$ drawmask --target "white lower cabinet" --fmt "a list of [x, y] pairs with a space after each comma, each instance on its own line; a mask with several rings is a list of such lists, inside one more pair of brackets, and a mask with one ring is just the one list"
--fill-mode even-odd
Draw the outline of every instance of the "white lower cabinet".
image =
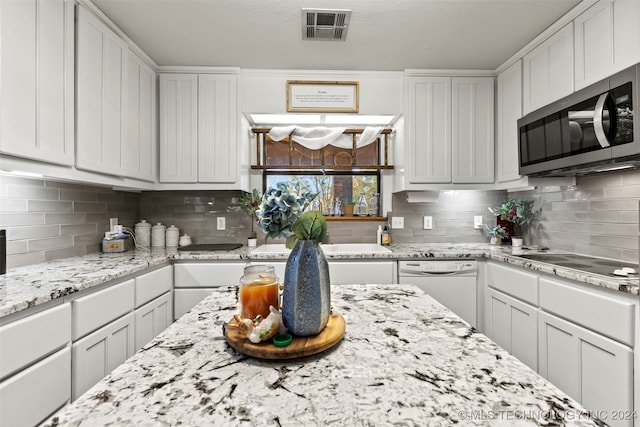
[[539, 373], [610, 425], [633, 425], [633, 418], [628, 414], [633, 414], [633, 349], [562, 319], [541, 311], [539, 315]]
[[486, 311], [489, 317], [487, 324], [487, 335], [503, 348], [534, 370], [538, 371], [537, 338], [537, 326], [538, 311], [537, 307], [525, 303], [489, 287], [487, 291], [489, 305]]
[[73, 343], [72, 349], [73, 353], [72, 374], [73, 379], [72, 390], [73, 401], [102, 379], [134, 353], [134, 313], [129, 314], [117, 320], [81, 339]]
[[137, 351], [167, 328], [172, 323], [173, 315], [173, 308], [171, 291], [163, 295], [135, 310], [135, 344], [134, 351]]
[[397, 283], [397, 275], [396, 271], [397, 265], [397, 261], [337, 261], [329, 260], [330, 281], [332, 285], [359, 284], [390, 284]]
[[64, 348], [4, 381], [0, 385], [0, 425], [16, 427], [37, 425], [67, 403], [71, 397], [71, 351], [68, 345]]
[[[220, 286], [228, 286], [237, 284], [244, 272], [244, 267], [249, 263], [241, 262], [222, 262], [218, 263], [179, 263], [174, 265], [174, 319], [178, 319], [210, 294], [213, 289]], [[253, 262], [253, 264], [265, 264], [274, 265], [268, 259], [263, 262]]]

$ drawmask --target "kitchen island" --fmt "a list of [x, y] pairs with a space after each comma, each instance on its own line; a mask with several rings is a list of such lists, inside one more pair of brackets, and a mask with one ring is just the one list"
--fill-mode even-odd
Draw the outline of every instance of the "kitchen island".
[[477, 425], [514, 424], [549, 425], [593, 425], [597, 424], [580, 405], [413, 285], [353, 285], [332, 287], [332, 307], [344, 316], [347, 326], [345, 337], [337, 346], [321, 354], [287, 361], [264, 361], [245, 356], [230, 348], [223, 337], [223, 324], [233, 316], [237, 307], [234, 287], [219, 288], [131, 358], [77, 400], [49, 418], [44, 426], [147, 425], [278, 425], [282, 426], [351, 425], [451, 425], [456, 423]]

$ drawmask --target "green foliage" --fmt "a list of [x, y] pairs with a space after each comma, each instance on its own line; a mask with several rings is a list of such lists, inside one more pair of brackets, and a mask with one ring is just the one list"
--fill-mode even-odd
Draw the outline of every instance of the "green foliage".
[[494, 208], [489, 208], [490, 212], [497, 217], [515, 224], [518, 226], [525, 226], [536, 219], [537, 213], [533, 211], [533, 200], [524, 200], [511, 198], [507, 198], [498, 206]]
[[327, 223], [321, 212], [315, 211], [309, 211], [300, 216], [293, 225], [292, 230], [292, 235], [286, 240], [286, 248], [293, 248], [298, 240], [313, 240], [319, 243], [324, 241], [327, 236]]

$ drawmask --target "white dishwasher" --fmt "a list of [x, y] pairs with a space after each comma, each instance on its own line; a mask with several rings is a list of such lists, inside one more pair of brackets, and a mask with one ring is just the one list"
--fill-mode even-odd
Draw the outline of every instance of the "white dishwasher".
[[418, 261], [399, 261], [399, 284], [412, 284], [418, 287], [473, 326], [477, 327], [477, 288], [476, 284], [477, 274], [477, 262], [473, 260], [422, 260]]

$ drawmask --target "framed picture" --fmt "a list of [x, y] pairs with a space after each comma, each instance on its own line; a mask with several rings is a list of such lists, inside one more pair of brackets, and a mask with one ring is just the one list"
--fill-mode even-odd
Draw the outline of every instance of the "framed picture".
[[287, 80], [287, 112], [333, 112], [358, 113], [359, 109], [359, 82], [355, 81], [307, 81]]

